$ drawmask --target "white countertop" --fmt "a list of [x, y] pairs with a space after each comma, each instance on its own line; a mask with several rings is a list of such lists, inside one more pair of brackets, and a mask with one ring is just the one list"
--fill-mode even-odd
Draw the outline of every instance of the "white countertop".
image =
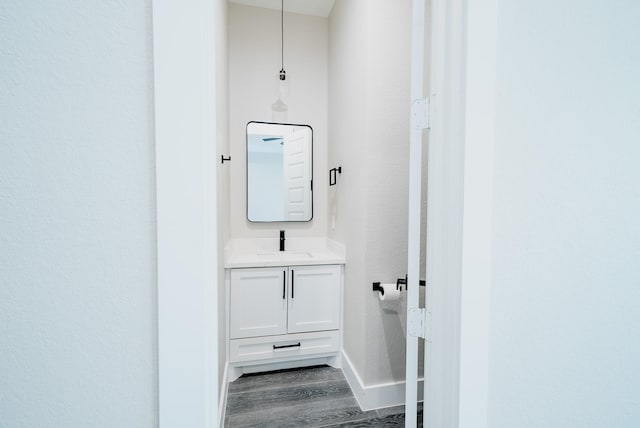
[[286, 238], [285, 245], [286, 251], [279, 251], [279, 238], [233, 239], [225, 247], [225, 268], [260, 267], [306, 265], [342, 264], [346, 262], [344, 245], [333, 240], [324, 237], [314, 238]]

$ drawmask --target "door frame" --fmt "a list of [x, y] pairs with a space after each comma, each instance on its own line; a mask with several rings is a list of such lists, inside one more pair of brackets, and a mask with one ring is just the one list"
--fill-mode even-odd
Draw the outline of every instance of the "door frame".
[[[155, 115], [158, 273], [158, 386], [159, 426], [215, 426], [218, 422], [217, 302], [216, 163], [214, 2], [207, 0], [188, 0], [178, 3], [167, 0], [153, 0], [154, 95]], [[460, 33], [443, 31], [445, 40], [457, 37], [465, 38], [450, 54], [461, 59], [466, 73], [445, 82], [464, 94], [461, 105], [465, 112], [462, 128], [462, 147], [450, 158], [455, 164], [449, 173], [465, 179], [450, 182], [444, 177], [429, 176], [430, 185], [438, 183], [464, 202], [455, 207], [441, 206], [439, 216], [451, 215], [459, 220], [451, 225], [462, 233], [456, 243], [458, 250], [443, 259], [451, 274], [461, 277], [452, 287], [453, 293], [433, 319], [433, 339], [440, 337], [453, 349], [451, 356], [460, 364], [441, 372], [445, 383], [431, 384], [432, 391], [447, 385], [444, 406], [429, 416], [424, 426], [436, 426], [433, 421], [445, 419], [456, 422], [452, 426], [485, 428], [487, 420], [490, 263], [491, 200], [495, 89], [495, 55], [497, 0], [482, 1], [453, 0], [444, 12], [465, 19], [455, 21]], [[433, 126], [455, 112], [443, 110]], [[437, 360], [429, 367], [432, 377], [442, 363]], [[456, 317], [441, 317], [449, 309], [456, 311]], [[458, 330], [453, 338], [445, 333]], [[446, 238], [440, 238], [440, 245], [444, 245]]]
[[427, 222], [426, 239], [426, 308], [430, 316], [429, 341], [425, 341], [424, 363], [425, 371], [424, 394], [424, 427], [458, 427], [459, 391], [458, 387], [459, 367], [459, 334], [461, 274], [462, 216], [464, 185], [464, 76], [466, 47], [464, 37], [466, 2], [462, 0], [432, 0], [432, 38], [431, 65], [432, 121], [429, 135], [428, 158]]
[[215, 42], [215, 0], [187, 0], [180, 2], [153, 0], [153, 31], [157, 237], [158, 359], [158, 419], [160, 427], [213, 427], [218, 425], [218, 348], [217, 279], [218, 266], [217, 243], [216, 139]]
[[431, 104], [432, 108], [428, 148], [429, 154], [427, 219], [427, 310], [431, 312], [430, 344], [425, 349], [424, 427], [487, 427], [488, 406], [489, 340], [490, 303], [493, 153], [495, 102], [497, 15], [497, 0], [482, 1], [460, 0], [431, 0]]
[[432, 87], [437, 88], [429, 147], [430, 168], [428, 172], [429, 193], [427, 231], [427, 297], [431, 304], [432, 315], [430, 360], [424, 362], [428, 373], [425, 377], [425, 427], [487, 428], [488, 424], [490, 315], [490, 291], [492, 275], [491, 254], [492, 249], [493, 153], [495, 129], [497, 12], [497, 0], [472, 1], [468, 0], [434, 0], [435, 47], [432, 53]]
[[463, 206], [461, 210], [463, 229], [461, 245], [461, 278], [459, 304], [460, 309], [459, 382], [458, 427], [463, 428], [488, 428], [490, 316], [490, 293], [492, 277], [493, 178], [495, 126], [496, 83], [498, 20], [498, 0], [467, 1], [466, 15], [465, 94], [465, 138], [463, 150], [464, 166]]
[[462, 275], [464, 188], [465, 114], [466, 26], [467, 0], [432, 0], [431, 20], [432, 24], [432, 40], [430, 89], [432, 93], [432, 121], [429, 136], [428, 163], [426, 270], [426, 306], [431, 315], [430, 342], [425, 342], [424, 427], [457, 427], [459, 422], [459, 383], [461, 297]]

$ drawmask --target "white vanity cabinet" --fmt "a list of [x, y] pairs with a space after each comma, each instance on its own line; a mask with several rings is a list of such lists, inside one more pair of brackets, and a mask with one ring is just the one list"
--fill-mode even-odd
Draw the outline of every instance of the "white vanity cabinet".
[[251, 337], [338, 329], [340, 320], [340, 267], [335, 265], [328, 266], [301, 266], [266, 268], [232, 269], [231, 274], [230, 307], [230, 338], [234, 339]]
[[296, 333], [327, 330], [338, 330], [340, 323], [340, 299], [341, 295], [340, 266], [296, 266], [289, 268], [290, 288], [288, 303], [287, 333]]
[[230, 301], [230, 339], [235, 339], [251, 337], [284, 334], [287, 330], [287, 284], [288, 268], [249, 268], [247, 269], [232, 269], [231, 274]]
[[341, 337], [342, 265], [310, 265], [302, 266], [235, 268], [230, 270], [229, 303], [229, 362], [236, 365], [261, 364], [314, 357], [320, 355], [336, 354], [340, 351]]

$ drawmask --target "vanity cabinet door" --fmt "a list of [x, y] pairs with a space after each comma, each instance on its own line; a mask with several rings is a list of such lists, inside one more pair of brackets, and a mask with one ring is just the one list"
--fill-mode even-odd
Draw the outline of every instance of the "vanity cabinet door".
[[340, 266], [332, 265], [324, 266], [292, 266], [289, 273], [290, 279], [288, 306], [288, 333], [295, 333], [338, 329], [340, 325], [340, 309], [341, 303], [340, 299], [341, 293]]
[[250, 268], [248, 269], [232, 269], [231, 274], [230, 297], [230, 338], [232, 339], [283, 334], [287, 333], [287, 268]]

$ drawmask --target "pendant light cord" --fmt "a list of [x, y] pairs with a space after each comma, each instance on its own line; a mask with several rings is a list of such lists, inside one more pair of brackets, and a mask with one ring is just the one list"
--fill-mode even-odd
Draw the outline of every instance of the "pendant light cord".
[[281, 72], [285, 71], [284, 70], [284, 59], [283, 61], [284, 53], [284, 46], [283, 48], [284, 42], [284, 26], [283, 22], [284, 10], [284, 0], [281, 0]]

